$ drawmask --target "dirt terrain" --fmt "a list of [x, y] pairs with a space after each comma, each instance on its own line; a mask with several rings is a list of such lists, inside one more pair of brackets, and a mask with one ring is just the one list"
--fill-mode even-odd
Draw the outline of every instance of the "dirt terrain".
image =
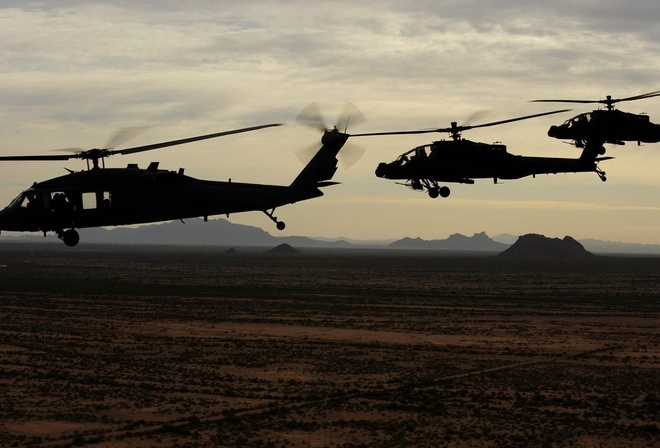
[[223, 250], [134, 247], [0, 244], [0, 446], [191, 447], [224, 446], [275, 447], [403, 447], [418, 446], [495, 447], [514, 446], [581, 447], [660, 446], [660, 258], [596, 258], [580, 262], [515, 262], [494, 257], [375, 251], [332, 251], [283, 256], [249, 253], [227, 254]]

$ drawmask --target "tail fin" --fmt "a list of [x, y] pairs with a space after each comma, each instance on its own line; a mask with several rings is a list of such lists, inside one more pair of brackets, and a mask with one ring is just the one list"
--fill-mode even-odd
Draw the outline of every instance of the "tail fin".
[[350, 135], [339, 132], [336, 128], [332, 130], [326, 130], [321, 140], [323, 145], [291, 184], [292, 188], [304, 188], [325, 186], [335, 184], [328, 181], [332, 178], [337, 169], [337, 155], [348, 139]]

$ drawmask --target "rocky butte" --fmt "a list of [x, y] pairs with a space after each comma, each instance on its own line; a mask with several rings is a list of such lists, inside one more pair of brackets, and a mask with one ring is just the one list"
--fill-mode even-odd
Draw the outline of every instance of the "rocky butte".
[[528, 234], [519, 237], [517, 241], [510, 247], [497, 255], [500, 257], [514, 259], [542, 259], [565, 260], [576, 260], [591, 259], [596, 256], [585, 249], [584, 246], [570, 236], [566, 236], [562, 239], [556, 238], [548, 238], [543, 235], [533, 234]]

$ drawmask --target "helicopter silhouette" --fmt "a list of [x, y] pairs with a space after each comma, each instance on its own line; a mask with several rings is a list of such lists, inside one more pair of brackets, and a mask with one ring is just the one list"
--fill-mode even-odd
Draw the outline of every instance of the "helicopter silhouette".
[[76, 246], [81, 238], [76, 229], [82, 228], [136, 224], [200, 217], [206, 221], [208, 216], [260, 210], [271, 219], [279, 230], [283, 230], [286, 224], [273, 215], [277, 207], [322, 196], [320, 188], [336, 184], [330, 181], [337, 169], [337, 155], [349, 136], [336, 130], [325, 130], [321, 139], [322, 146], [289, 186], [284, 186], [204, 180], [186, 176], [183, 169], [172, 171], [158, 169], [159, 162], [152, 162], [146, 169], [138, 168], [137, 164], [130, 164], [125, 168], [105, 168], [104, 158], [114, 155], [135, 153], [281, 125], [277, 123], [251, 127], [119, 150], [109, 148], [81, 151], [67, 155], [1, 156], [0, 161], [58, 161], [76, 158], [86, 160], [89, 168], [81, 172], [70, 171], [66, 175], [35, 183], [16, 197], [0, 214], [0, 230], [27, 232], [54, 232], [68, 246]]
[[431, 198], [447, 197], [451, 194], [448, 186], [440, 186], [439, 182], [474, 184], [474, 178], [492, 178], [496, 184], [499, 179], [517, 179], [532, 175], [576, 172], [595, 172], [602, 181], [606, 181], [606, 173], [598, 167], [598, 162], [612, 158], [610, 157], [592, 157], [586, 154], [576, 159], [548, 157], [537, 157], [516, 155], [508, 153], [505, 145], [475, 142], [461, 138], [461, 132], [471, 129], [498, 125], [567, 111], [559, 110], [471, 126], [458, 126], [456, 122], [451, 122], [451, 127], [429, 130], [382, 132], [351, 135], [355, 137], [362, 136], [417, 134], [436, 132], [450, 133], [451, 140], [435, 141], [429, 144], [416, 147], [402, 154], [392, 162], [379, 164], [375, 172], [377, 177], [395, 180], [405, 180], [402, 184], [415, 190], [426, 191]]
[[552, 125], [548, 131], [548, 136], [558, 139], [571, 140], [576, 147], [586, 149], [587, 153], [600, 156], [606, 152], [604, 144], [624, 145], [626, 141], [637, 141], [639, 146], [642, 143], [655, 143], [660, 141], [660, 125], [652, 123], [648, 115], [644, 114], [635, 114], [621, 111], [614, 108], [616, 103], [643, 99], [660, 96], [660, 91], [656, 91], [629, 97], [614, 99], [609, 95], [603, 100], [534, 100], [531, 102], [578, 103], [596, 103], [605, 105], [605, 109], [597, 109], [590, 112], [580, 114], [566, 121], [560, 125]]

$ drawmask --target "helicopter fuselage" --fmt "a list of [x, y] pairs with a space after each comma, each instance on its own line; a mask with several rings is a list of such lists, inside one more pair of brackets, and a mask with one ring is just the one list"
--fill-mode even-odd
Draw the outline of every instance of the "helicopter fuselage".
[[[418, 190], [426, 187], [432, 197], [438, 189], [437, 182], [448, 182], [472, 184], [476, 178], [509, 179], [517, 179], [532, 175], [545, 174], [588, 172], [603, 173], [597, 167], [597, 162], [608, 158], [578, 158], [574, 159], [564, 158], [521, 156], [508, 153], [505, 145], [480, 143], [462, 139], [457, 140], [439, 141], [415, 148], [403, 154], [391, 163], [381, 163], [376, 170], [376, 175], [381, 178], [410, 181], [408, 185]], [[444, 196], [450, 194], [446, 188]]]
[[572, 140], [576, 141], [580, 147], [590, 142], [602, 145], [603, 143], [622, 144], [626, 141], [632, 141], [648, 143], [660, 142], [660, 125], [652, 123], [648, 115], [627, 113], [616, 109], [594, 110], [593, 112], [580, 114], [557, 126], [551, 126], [548, 132], [548, 136], [559, 139]]
[[22, 193], [8, 206], [0, 212], [0, 230], [15, 231], [52, 231], [59, 232], [63, 229], [136, 224], [234, 213], [255, 210], [266, 211], [280, 206], [324, 195], [319, 189], [313, 186], [296, 188], [292, 186], [284, 186], [201, 180], [184, 175], [182, 169], [178, 172], [159, 169], [153, 162], [148, 169], [140, 169], [135, 165], [130, 165], [126, 168], [98, 168], [86, 171], [76, 172], [34, 184]]

